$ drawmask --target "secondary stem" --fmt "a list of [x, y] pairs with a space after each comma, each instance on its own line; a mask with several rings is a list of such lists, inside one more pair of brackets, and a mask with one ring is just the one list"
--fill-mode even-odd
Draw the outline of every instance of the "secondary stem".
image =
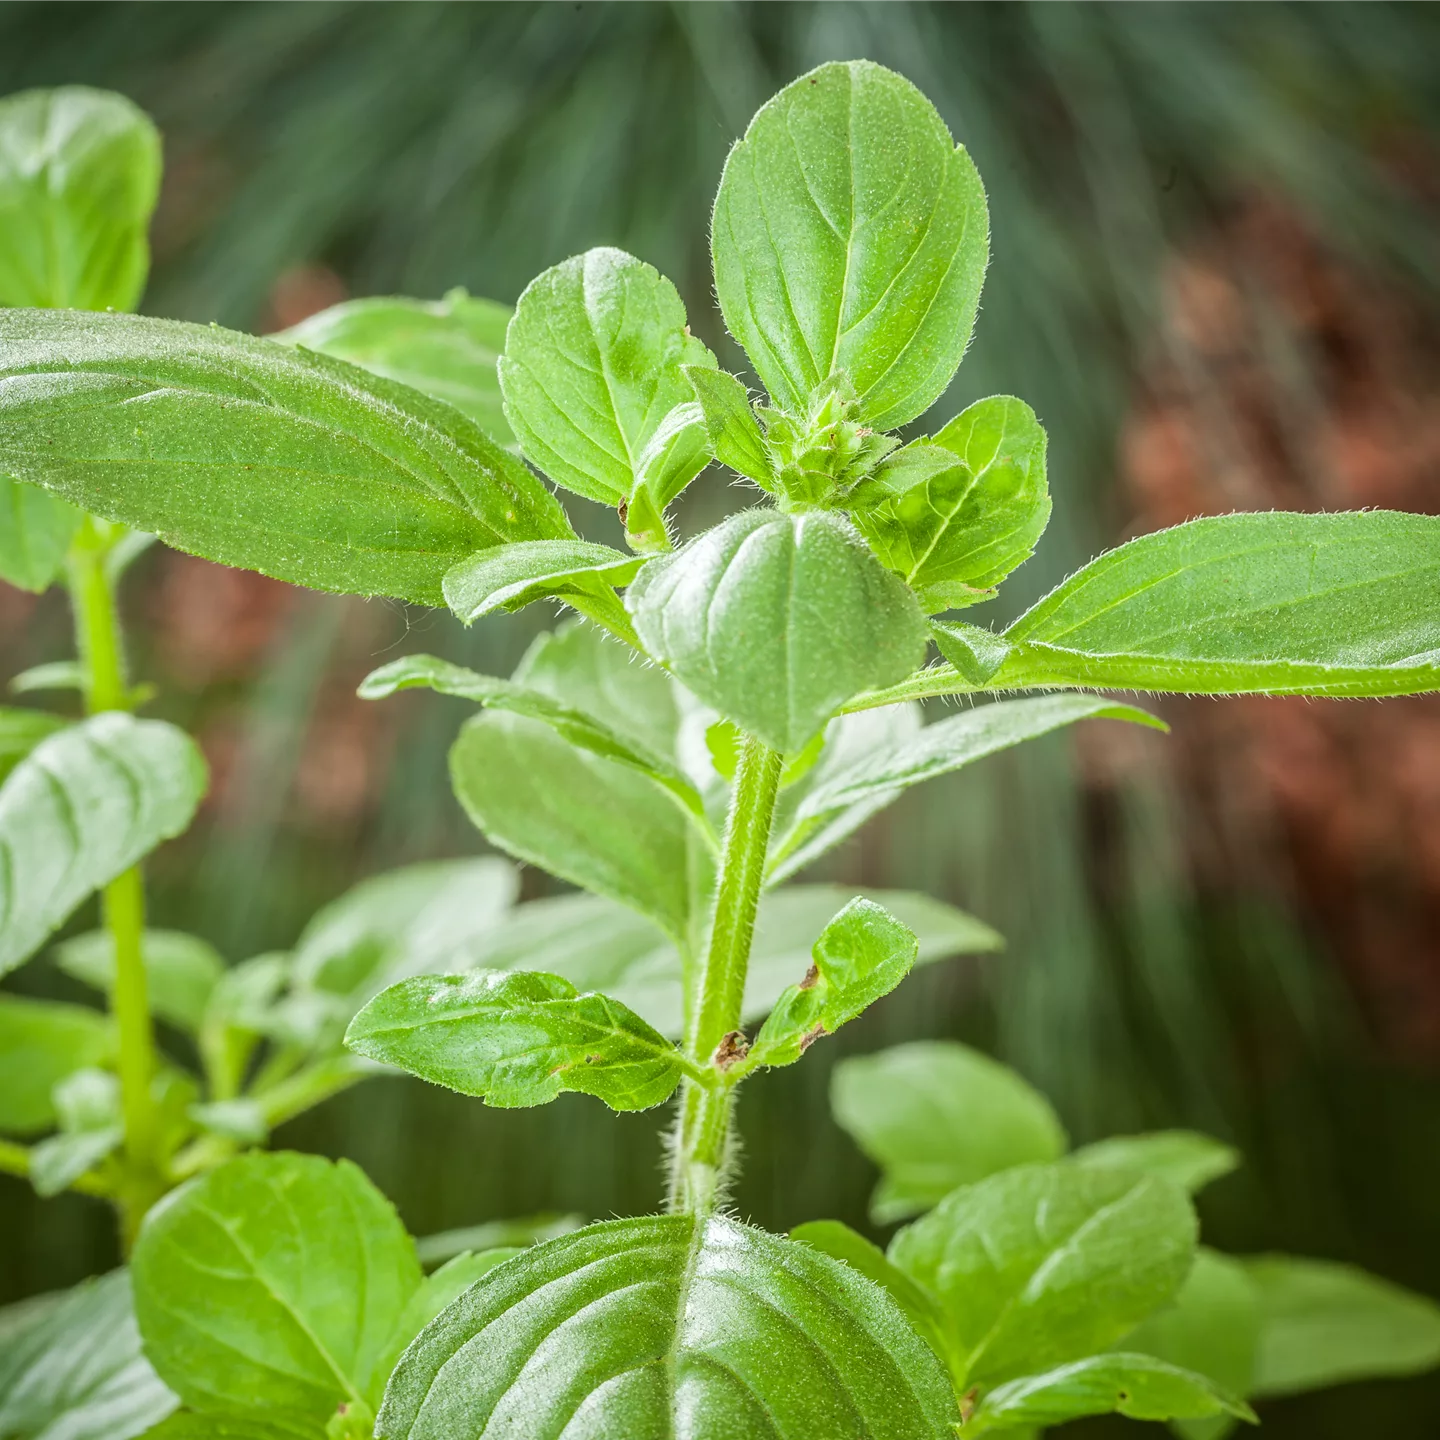
[[[115, 971], [111, 1004], [118, 1034], [118, 1064], [125, 1131], [126, 1174], [118, 1198], [121, 1208], [122, 1238], [127, 1249], [145, 1212], [163, 1190], [157, 1154], [158, 1123], [151, 1088], [155, 1065], [155, 1047], [142, 950], [145, 902], [138, 866], [119, 875], [102, 891], [102, 913], [115, 945]], [[68, 558], [68, 578], [87, 714], [131, 708], [114, 588], [105, 563], [117, 535], [108, 524], [88, 516], [73, 541]]]
[[[740, 1028], [745, 983], [783, 761], [780, 754], [748, 735], [739, 754], [722, 856], [713, 924], [685, 1047], [696, 1064], [708, 1064], [726, 1036]], [[730, 1086], [707, 1088], [687, 1079], [684, 1086], [671, 1190], [671, 1208], [691, 1213], [707, 1213], [716, 1203], [725, 1156], [733, 1097]]]

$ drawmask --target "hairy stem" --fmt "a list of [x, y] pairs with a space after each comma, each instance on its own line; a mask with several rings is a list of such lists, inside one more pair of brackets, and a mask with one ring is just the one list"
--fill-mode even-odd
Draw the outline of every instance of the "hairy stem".
[[[739, 755], [722, 856], [711, 935], [686, 1040], [687, 1053], [697, 1065], [708, 1064], [726, 1036], [740, 1028], [746, 976], [783, 761], [780, 754], [747, 735]], [[670, 1195], [671, 1209], [704, 1214], [715, 1206], [726, 1152], [733, 1097], [730, 1085], [703, 1086], [687, 1078], [682, 1094]]]
[[[102, 912], [115, 946], [115, 977], [111, 1003], [118, 1034], [118, 1062], [125, 1133], [125, 1176], [119, 1192], [122, 1238], [127, 1250], [147, 1209], [163, 1191], [157, 1156], [158, 1124], [151, 1087], [155, 1066], [155, 1047], [142, 951], [145, 901], [141, 875], [137, 866], [115, 878], [102, 892]], [[106, 568], [106, 557], [123, 530], [87, 516], [70, 549], [67, 566], [78, 654], [82, 665], [85, 705], [88, 714], [131, 708], [114, 586]]]

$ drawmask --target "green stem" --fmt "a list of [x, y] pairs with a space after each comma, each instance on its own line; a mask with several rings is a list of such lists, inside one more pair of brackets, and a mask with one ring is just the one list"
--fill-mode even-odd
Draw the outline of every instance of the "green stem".
[[[122, 873], [102, 890], [102, 912], [115, 946], [115, 979], [111, 1002], [118, 1035], [118, 1064], [125, 1131], [125, 1173], [118, 1198], [122, 1214], [122, 1239], [128, 1250], [146, 1210], [164, 1190], [158, 1163], [158, 1123], [151, 1086], [157, 1060], [142, 951], [145, 905], [142, 879], [138, 867]], [[106, 568], [106, 557], [124, 530], [88, 516], [76, 535], [67, 558], [68, 584], [73, 608], [77, 649], [83, 670], [86, 710], [90, 715], [131, 708], [114, 586]]]
[[[723, 851], [711, 934], [686, 1041], [686, 1051], [697, 1065], [708, 1065], [727, 1035], [740, 1029], [744, 990], [773, 817], [783, 765], [783, 756], [748, 735], [743, 741], [737, 767]], [[670, 1198], [671, 1208], [689, 1213], [708, 1213], [717, 1202], [726, 1153], [733, 1099], [731, 1085], [705, 1086], [687, 1078], [682, 1095]]]

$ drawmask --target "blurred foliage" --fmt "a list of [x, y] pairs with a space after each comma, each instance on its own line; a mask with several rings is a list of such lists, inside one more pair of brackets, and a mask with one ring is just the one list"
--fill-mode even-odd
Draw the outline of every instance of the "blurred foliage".
[[[1439, 260], [1440, 9], [1398, 5], [440, 4], [0, 6], [0, 91], [73, 81], [119, 88], [156, 116], [168, 149], [148, 312], [268, 330], [347, 293], [439, 296], [455, 284], [509, 302], [540, 268], [597, 243], [627, 247], [677, 280], [701, 338], [738, 366], [710, 300], [707, 218], [724, 153], [758, 103], [819, 60], [864, 55], [903, 71], [926, 92], [973, 154], [990, 192], [995, 252], [973, 348], [938, 416], [994, 391], [1024, 395], [1048, 426], [1055, 516], [1039, 552], [1008, 588], [1019, 605], [1124, 530], [1128, 502], [1114, 482], [1118, 436], [1139, 384], [1158, 367], [1194, 371], [1161, 316], [1165, 257], [1257, 193], [1291, 208], [1326, 248], [1405, 296], [1433, 337]], [[930, 969], [834, 1043], [836, 1055], [916, 1036], [955, 1034], [994, 1049], [1051, 1094], [1076, 1139], [1145, 1126], [1190, 1123], [1240, 1144], [1250, 1164], [1205, 1199], [1208, 1232], [1229, 1249], [1281, 1248], [1346, 1258], [1440, 1293], [1440, 1256], [1429, 1205], [1440, 1166], [1440, 1086], [1382, 1061], [1282, 872], [1216, 888], [1197, 883], [1186, 845], [1194, 822], [1157, 740], [1107, 786], [1086, 784], [1069, 740], [1058, 738], [912, 794], [839, 856], [834, 878], [925, 889], [968, 906], [1010, 937], [996, 962]], [[356, 877], [403, 861], [481, 848], [448, 793], [443, 755], [464, 710], [433, 695], [366, 706], [350, 697], [366, 669], [408, 646], [506, 674], [534, 631], [529, 615], [486, 621], [467, 634], [446, 615], [316, 596], [160, 552], [143, 561], [127, 597], [139, 673], [162, 684], [161, 712], [199, 731], [219, 777], [204, 822], [155, 864], [157, 923], [197, 929], [233, 959], [292, 942], [309, 913]], [[655, 1116], [615, 1121], [576, 1099], [533, 1114], [496, 1112], [408, 1081], [373, 1082], [281, 1135], [282, 1141], [359, 1159], [421, 1233], [541, 1209], [624, 1214], [652, 1207], [660, 1178]], [[747, 1090], [742, 1210], [776, 1229], [825, 1213], [863, 1225], [871, 1172], [827, 1117], [825, 1065], [806, 1065]], [[40, 1209], [18, 1184], [0, 1191], [2, 1298], [69, 1281], [110, 1263], [108, 1217], [72, 1196]], [[1440, 1421], [1440, 1382], [1415, 1382], [1269, 1406], [1267, 1434], [1431, 1436]], [[64, 652], [67, 618], [54, 594], [12, 613], [1, 642], [8, 673]], [[713, 513], [731, 497], [703, 481], [690, 504]], [[32, 966], [23, 983], [65, 994], [67, 982]], [[577, 518], [599, 540], [615, 521], [593, 508]], [[774, 1121], [804, 1115], [803, 1144]]]

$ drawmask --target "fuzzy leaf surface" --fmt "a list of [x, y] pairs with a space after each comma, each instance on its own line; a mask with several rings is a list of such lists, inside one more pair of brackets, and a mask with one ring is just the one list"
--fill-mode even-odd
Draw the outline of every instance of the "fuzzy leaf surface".
[[717, 1216], [702, 1221], [680, 1215], [610, 1221], [540, 1245], [498, 1267], [439, 1316], [407, 1351], [391, 1380], [375, 1431], [380, 1440], [473, 1440], [510, 1431], [532, 1440], [596, 1436], [675, 1437], [708, 1440], [950, 1440], [955, 1403], [942, 1368], [887, 1295], [855, 1272], [814, 1250]]
[[0, 1310], [0, 1435], [21, 1440], [132, 1440], [168, 1415], [178, 1403], [143, 1355], [132, 1305], [130, 1276], [122, 1268], [63, 1292]]
[[485, 548], [520, 541], [566, 538], [573, 533], [557, 501], [531, 472], [458, 411], [419, 392], [331, 357], [209, 326], [131, 316], [17, 311], [0, 314], [0, 455], [13, 476], [45, 487], [90, 511], [157, 534], [177, 548], [313, 588], [442, 605], [441, 578], [451, 566]]
[[831, 1107], [836, 1121], [883, 1172], [870, 1204], [876, 1223], [887, 1223], [929, 1210], [954, 1189], [1016, 1166], [1059, 1159], [1066, 1147], [1065, 1131], [1047, 1099], [1012, 1069], [969, 1047], [950, 1041], [920, 1041], [895, 1046], [874, 1054], [841, 1060], [831, 1075]]
[[1440, 687], [1440, 518], [1384, 510], [1333, 514], [1238, 514], [1200, 519], [1128, 542], [1093, 561], [1041, 600], [1003, 634], [1014, 649], [989, 684], [996, 688], [1071, 685], [1196, 693], [1296, 693], [1349, 696], [1415, 693]]
[[374, 1405], [385, 1383], [391, 1335], [422, 1278], [413, 1243], [387, 1200], [352, 1163], [282, 1152], [235, 1159], [166, 1196], [145, 1218], [132, 1258], [136, 1313], [147, 1354], [158, 1372], [186, 1404], [196, 1409], [254, 1414], [277, 1410], [326, 1423], [340, 1402]]
[[729, 372], [705, 367], [687, 367], [686, 371], [701, 409], [709, 440], [716, 459], [768, 491], [773, 491], [777, 483], [775, 467], [744, 384]]
[[969, 341], [988, 257], [988, 214], [981, 180], [964, 148], [955, 145], [934, 107], [908, 80], [869, 61], [826, 64], [790, 84], [760, 109], [727, 160], [713, 212], [712, 249], [717, 293], [729, 332], [739, 340], [776, 404], [793, 414], [801, 414], [813, 389], [839, 371], [848, 375], [859, 401], [859, 417], [878, 430], [894, 429], [921, 414], [948, 386]]
[[188, 826], [206, 786], [206, 766], [197, 746], [184, 732], [164, 722], [137, 720], [128, 715], [108, 712], [61, 731], [39, 744], [12, 772], [0, 789], [0, 974], [23, 962], [84, 898]]
[[1111, 1345], [1176, 1293], [1191, 1268], [1198, 1224], [1185, 1192], [1164, 1179], [1058, 1163], [1016, 1167], [954, 1191], [927, 1215], [899, 1232], [889, 1247], [889, 1259], [937, 1297], [947, 1314], [967, 1383], [994, 1384], [1078, 1359]]
[[1202, 1133], [1184, 1130], [1169, 1130], [1142, 1134], [1111, 1137], [1079, 1148], [1071, 1155], [1072, 1163], [1108, 1166], [1164, 1176], [1191, 1194], [1240, 1167], [1242, 1157], [1234, 1148]]
[[424, 301], [401, 297], [375, 297], [346, 301], [321, 311], [275, 337], [340, 359], [440, 399], [463, 413], [506, 447], [514, 444], [504, 414], [496, 366], [512, 311], [509, 307], [471, 296], [457, 288], [438, 301]]
[[535, 278], [519, 298], [498, 367], [507, 417], [528, 458], [556, 482], [587, 498], [615, 507], [632, 493], [644, 447], [673, 407], [693, 398], [681, 365], [715, 365], [707, 347], [689, 335], [683, 304], [672, 283], [650, 266], [617, 249], [602, 246], [560, 263]]
[[920, 609], [904, 583], [881, 566], [841, 518], [818, 511], [794, 515], [754, 508], [731, 517], [678, 552], [649, 561], [627, 592], [626, 603], [646, 650], [703, 701], [774, 748], [790, 755], [803, 749], [848, 699], [906, 678], [920, 662], [928, 637]]
[[582, 610], [597, 604], [623, 621], [624, 611], [613, 587], [629, 583], [642, 561], [605, 546], [575, 539], [531, 541], [484, 550], [452, 567], [444, 576], [443, 589], [448, 607], [467, 625], [485, 615], [501, 611], [512, 612], [541, 599], [560, 599]]
[[[226, 966], [212, 946], [195, 935], [169, 930], [145, 930], [140, 944], [146, 973], [147, 992], [151, 1010], [159, 1018], [192, 1033], [198, 1030], [211, 994]], [[115, 969], [114, 936], [107, 930], [96, 930], [68, 939], [55, 947], [54, 956], [60, 970], [108, 995], [113, 989]]]
[[564, 978], [528, 970], [513, 972], [481, 970], [462, 975], [417, 977], [392, 986], [371, 1000], [356, 1016], [345, 1033], [351, 1051], [504, 1108], [545, 1104], [565, 1090], [594, 1095], [616, 1111], [648, 1109], [668, 1099], [686, 1070], [679, 1050], [635, 1013], [608, 995], [581, 993]]

